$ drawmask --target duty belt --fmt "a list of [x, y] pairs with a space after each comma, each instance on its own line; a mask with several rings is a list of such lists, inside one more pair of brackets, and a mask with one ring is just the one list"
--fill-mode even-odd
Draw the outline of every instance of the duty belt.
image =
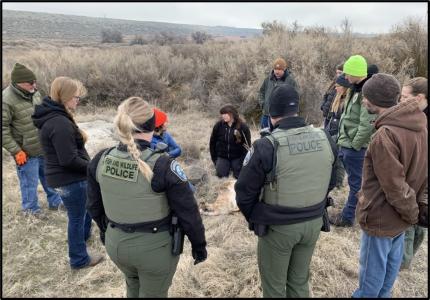
[[150, 233], [154, 233], [166, 231], [170, 230], [170, 216], [167, 217], [161, 220], [142, 223], [132, 224], [123, 224], [117, 223], [111, 220], [109, 220], [109, 224], [111, 228], [118, 228], [127, 233], [142, 232]]

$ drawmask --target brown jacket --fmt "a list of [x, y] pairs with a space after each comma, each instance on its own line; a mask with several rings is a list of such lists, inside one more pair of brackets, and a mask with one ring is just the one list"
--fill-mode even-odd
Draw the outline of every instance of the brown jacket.
[[418, 203], [426, 201], [425, 196], [428, 183], [428, 154], [426, 115], [419, 110], [417, 101], [407, 101], [390, 108], [380, 115], [375, 122], [376, 131], [366, 152], [364, 160], [362, 186], [358, 194], [359, 198], [356, 213], [357, 219], [362, 229], [369, 235], [385, 237], [394, 237], [403, 232], [412, 224], [418, 223]]

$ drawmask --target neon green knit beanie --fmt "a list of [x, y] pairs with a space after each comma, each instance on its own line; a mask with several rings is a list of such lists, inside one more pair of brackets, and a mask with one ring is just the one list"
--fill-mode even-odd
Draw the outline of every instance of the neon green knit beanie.
[[343, 71], [345, 74], [357, 77], [366, 77], [367, 75], [367, 63], [364, 57], [360, 55], [352, 55], [344, 64]]

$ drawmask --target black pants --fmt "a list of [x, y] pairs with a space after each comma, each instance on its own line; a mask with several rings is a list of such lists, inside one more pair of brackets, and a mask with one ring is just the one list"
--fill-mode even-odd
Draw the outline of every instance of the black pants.
[[228, 177], [231, 169], [233, 172], [233, 176], [237, 179], [239, 175], [241, 168], [242, 168], [243, 158], [229, 159], [222, 158], [218, 157], [216, 163], [216, 175], [219, 177]]

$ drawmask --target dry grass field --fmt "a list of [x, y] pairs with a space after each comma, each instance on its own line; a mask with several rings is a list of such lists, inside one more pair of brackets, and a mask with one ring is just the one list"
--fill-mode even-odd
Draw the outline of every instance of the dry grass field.
[[[131, 96], [140, 96], [169, 113], [170, 123], [169, 131], [184, 150], [179, 160], [183, 167], [198, 166], [209, 173], [207, 184], [197, 185], [196, 199], [202, 205], [213, 202], [227, 181], [216, 177], [209, 153], [209, 137], [220, 107], [228, 102], [236, 105], [242, 115], [246, 115], [252, 131], [252, 140], [259, 137], [254, 123], [258, 118], [258, 91], [275, 58], [284, 56], [300, 88], [300, 113], [310, 123], [321, 124], [320, 104], [324, 93], [334, 75], [334, 67], [354, 54], [363, 54], [369, 64], [377, 64], [381, 72], [394, 74], [401, 83], [411, 77], [428, 75], [428, 52], [427, 21], [411, 19], [403, 21], [388, 34], [366, 38], [353, 36], [350, 31], [335, 32], [323, 27], [304, 28], [299, 32], [290, 27], [274, 31], [257, 38], [234, 41], [211, 41], [202, 45], [169, 43], [161, 46], [154, 44], [129, 46], [125, 44], [101, 44], [91, 39], [83, 32], [77, 32], [81, 40], [72, 42], [50, 35], [44, 39], [37, 21], [33, 23], [39, 35], [27, 40], [24, 28], [15, 28], [23, 36], [13, 35], [2, 41], [2, 89], [10, 83], [10, 72], [17, 61], [33, 70], [37, 77], [37, 85], [42, 94], [47, 94], [52, 80], [58, 76], [68, 76], [81, 80], [89, 92], [77, 114], [77, 120], [90, 135], [87, 145], [90, 155], [115, 143], [111, 136], [111, 124], [117, 103]], [[2, 297], [125, 297], [125, 283], [121, 273], [106, 255], [106, 260], [94, 268], [72, 271], [68, 265], [67, 244], [67, 218], [65, 213], [49, 211], [43, 189], [39, 187], [39, 203], [48, 216], [48, 221], [24, 216], [21, 212], [20, 190], [14, 161], [3, 149], [2, 161]], [[244, 217], [239, 213], [216, 216], [203, 216], [206, 231], [208, 260], [194, 267], [188, 240], [186, 243], [169, 293], [169, 297], [261, 297], [256, 251], [257, 237], [248, 230]], [[358, 268], [360, 229], [357, 225], [352, 228], [334, 228], [328, 233], [321, 233], [311, 264], [310, 292], [312, 297], [350, 297], [358, 285]], [[393, 297], [428, 297], [428, 237], [426, 237], [409, 270], [400, 273], [393, 290]], [[98, 226], [94, 226], [88, 245], [90, 250], [106, 253], [99, 239]], [[342, 208], [349, 189], [345, 188], [331, 192], [337, 203], [333, 210]], [[67, 30], [81, 27], [68, 26]]]
[[[75, 271], [71, 270], [68, 263], [67, 246], [67, 219], [65, 213], [48, 211], [46, 199], [41, 187], [39, 202], [50, 218], [44, 221], [29, 217], [24, 217], [20, 210], [20, 192], [14, 164], [10, 156], [3, 151], [2, 182], [2, 297], [125, 297], [125, 283], [121, 273], [109, 259], [98, 237], [98, 230], [95, 224], [87, 248], [104, 253], [107, 259], [96, 267]], [[240, 212], [228, 215], [216, 216], [203, 216], [206, 232], [208, 260], [194, 267], [188, 240], [186, 243], [169, 293], [169, 297], [262, 297], [257, 266], [256, 247], [257, 238], [247, 229], [247, 225]], [[349, 297], [358, 285], [358, 263], [360, 230], [357, 225], [352, 228], [332, 228], [331, 233], [321, 233], [311, 264], [310, 292], [312, 297]], [[170, 114], [170, 132], [182, 147], [184, 153], [180, 161], [184, 167], [193, 162], [206, 169], [210, 173], [208, 185], [198, 187], [197, 196], [199, 202], [212, 201], [217, 192], [216, 187], [223, 182], [215, 177], [208, 151], [209, 135], [217, 116], [188, 111], [180, 114]], [[412, 264], [411, 270], [401, 272], [394, 286], [393, 297], [428, 297], [428, 237], [424, 242]], [[115, 112], [109, 109], [87, 110], [78, 112], [77, 122], [111, 121]], [[337, 201], [337, 209], [343, 205], [347, 189], [335, 190], [332, 194]], [[94, 144], [96, 148], [89, 149], [91, 154], [112, 143], [104, 139]], [[259, 135], [254, 127], [251, 133], [254, 141]], [[97, 136], [90, 135], [90, 140], [97, 140]]]

